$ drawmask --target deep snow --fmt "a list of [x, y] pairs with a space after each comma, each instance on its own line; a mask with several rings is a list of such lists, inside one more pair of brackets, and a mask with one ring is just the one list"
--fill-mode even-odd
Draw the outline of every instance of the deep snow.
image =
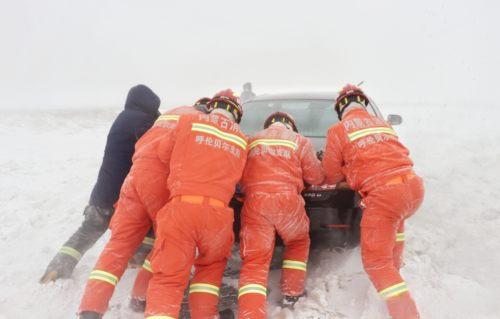
[[[416, 170], [426, 181], [426, 198], [422, 207], [407, 225], [406, 265], [402, 271], [425, 319], [486, 319], [500, 318], [500, 306], [498, 290], [500, 283], [500, 209], [498, 205], [500, 196], [500, 144], [499, 110], [492, 107], [416, 106], [384, 106], [386, 115], [390, 110], [404, 116], [404, 124], [396, 128], [402, 140], [410, 149], [416, 164]], [[72, 278], [45, 285], [37, 284], [47, 264], [60, 246], [81, 222], [82, 213], [97, 174], [107, 131], [116, 112], [99, 110], [51, 112], [4, 112], [0, 120], [0, 208], [0, 318], [74, 318], [86, 279], [108, 235], [86, 254], [76, 269]], [[297, 306], [295, 313], [284, 313], [287, 318], [321, 318], [386, 319], [388, 314], [362, 270], [358, 249], [345, 252], [328, 251], [312, 256], [308, 285], [309, 296]], [[111, 308], [105, 318], [143, 318], [127, 310], [128, 294], [136, 271], [128, 271], [124, 276], [111, 303]], [[280, 310], [271, 304], [270, 314]]]

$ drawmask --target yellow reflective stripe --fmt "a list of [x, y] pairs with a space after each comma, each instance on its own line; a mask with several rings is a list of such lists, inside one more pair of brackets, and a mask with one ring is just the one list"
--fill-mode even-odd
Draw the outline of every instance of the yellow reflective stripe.
[[408, 291], [408, 288], [406, 282], [402, 282], [384, 289], [379, 292], [380, 295], [385, 299], [386, 299], [397, 296], [403, 293]]
[[249, 148], [251, 149], [259, 145], [274, 146], [282, 146], [291, 148], [294, 150], [296, 150], [298, 146], [295, 142], [289, 140], [271, 139], [257, 139], [250, 144]]
[[162, 121], [178, 121], [180, 117], [180, 115], [160, 115], [155, 122], [156, 123]]
[[62, 246], [58, 253], [60, 253], [68, 255], [74, 258], [78, 261], [80, 260], [82, 256], [80, 252], [73, 248], [68, 246]]
[[152, 273], [153, 272], [150, 261], [146, 259], [143, 264], [142, 267], [146, 270]]
[[93, 271], [92, 271], [89, 277], [89, 279], [98, 280], [106, 282], [116, 286], [116, 285], [118, 281], [118, 277], [108, 272], [103, 271], [99, 270], [95, 270]]
[[291, 269], [307, 271], [307, 263], [299, 261], [291, 260], [285, 260], [284, 259], [282, 268], [285, 269]]
[[374, 128], [369, 128], [361, 130], [356, 131], [348, 134], [349, 140], [353, 141], [368, 135], [380, 133], [388, 134], [392, 135], [397, 136], [396, 132], [392, 129], [388, 127], [372, 127]]
[[236, 144], [244, 150], [246, 149], [247, 143], [244, 139], [237, 135], [224, 132], [213, 126], [200, 123], [193, 123], [192, 127], [192, 131], [202, 132], [205, 133], [213, 135], [232, 143]]
[[252, 293], [259, 294], [266, 296], [267, 296], [267, 289], [263, 285], [257, 284], [248, 284], [244, 286], [243, 286], [240, 288], [239, 289], [238, 298], [246, 294]]
[[194, 283], [189, 286], [189, 293], [207, 293], [215, 295], [218, 297], [219, 295], [219, 287], [210, 284], [204, 283]]
[[147, 319], [177, 319], [174, 317], [163, 315], [156, 315], [154, 316], [149, 316], [145, 318]]
[[155, 239], [150, 237], [145, 237], [142, 243], [146, 245], [153, 246], [154, 244]]
[[396, 236], [396, 242], [400, 242], [405, 241], [405, 233], [397, 233]]

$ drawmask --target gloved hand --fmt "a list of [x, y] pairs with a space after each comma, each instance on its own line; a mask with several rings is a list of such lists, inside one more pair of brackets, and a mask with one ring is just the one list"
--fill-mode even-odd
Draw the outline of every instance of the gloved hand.
[[322, 150], [321, 150], [317, 152], [316, 155], [319, 160], [322, 161], [324, 155], [324, 151]]

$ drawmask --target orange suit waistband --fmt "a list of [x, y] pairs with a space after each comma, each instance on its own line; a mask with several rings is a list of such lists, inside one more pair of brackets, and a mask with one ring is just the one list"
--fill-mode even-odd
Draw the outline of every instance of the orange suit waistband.
[[195, 195], [182, 195], [172, 198], [172, 201], [179, 202], [185, 202], [193, 204], [206, 205], [216, 207], [226, 207], [227, 205], [223, 202], [217, 199], [211, 197]]

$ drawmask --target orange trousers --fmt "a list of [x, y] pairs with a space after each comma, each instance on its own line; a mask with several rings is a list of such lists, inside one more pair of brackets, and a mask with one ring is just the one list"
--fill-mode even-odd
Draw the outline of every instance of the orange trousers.
[[282, 238], [285, 248], [281, 280], [281, 290], [284, 295], [293, 296], [299, 296], [304, 293], [307, 263], [310, 243], [309, 232], [309, 220], [305, 211], [303, 198], [295, 193], [257, 193], [248, 195], [245, 200], [242, 212], [242, 227], [240, 237], [240, 250], [243, 263], [240, 275], [238, 300], [239, 308], [238, 318], [267, 318], [266, 308], [267, 285], [269, 268], [274, 249], [276, 233]]
[[423, 179], [413, 174], [391, 179], [365, 193], [362, 202], [365, 207], [361, 223], [361, 251], [364, 268], [378, 292], [386, 301], [389, 312], [393, 319], [413, 319], [420, 318], [416, 305], [410, 294], [406, 283], [399, 272], [401, 266], [404, 241], [404, 221], [415, 213], [423, 201], [424, 193]]
[[168, 198], [168, 191], [166, 187], [167, 175], [154, 171], [137, 169], [130, 172], [125, 180], [115, 212], [110, 224], [111, 238], [106, 245], [89, 277], [78, 312], [92, 311], [102, 314], [106, 311], [116, 285], [127, 267], [128, 261], [143, 241], [148, 231], [154, 224], [155, 215], [165, 204]]
[[234, 239], [233, 226], [233, 210], [220, 201], [211, 198], [199, 196], [179, 196], [174, 198], [158, 213], [157, 224], [157, 236], [151, 259], [153, 275], [148, 288], [147, 295], [146, 318], [177, 318], [179, 314], [181, 303], [189, 280], [191, 267], [195, 266], [194, 274], [189, 285], [189, 302], [192, 319], [212, 319], [218, 316], [217, 308], [219, 296], [219, 290], [224, 272]]
[[150, 281], [153, 276], [151, 265], [151, 257], [152, 253], [150, 253], [147, 258], [146, 258], [142, 267], [139, 271], [136, 277], [132, 291], [131, 296], [132, 298], [145, 301], [146, 300], [147, 290]]

